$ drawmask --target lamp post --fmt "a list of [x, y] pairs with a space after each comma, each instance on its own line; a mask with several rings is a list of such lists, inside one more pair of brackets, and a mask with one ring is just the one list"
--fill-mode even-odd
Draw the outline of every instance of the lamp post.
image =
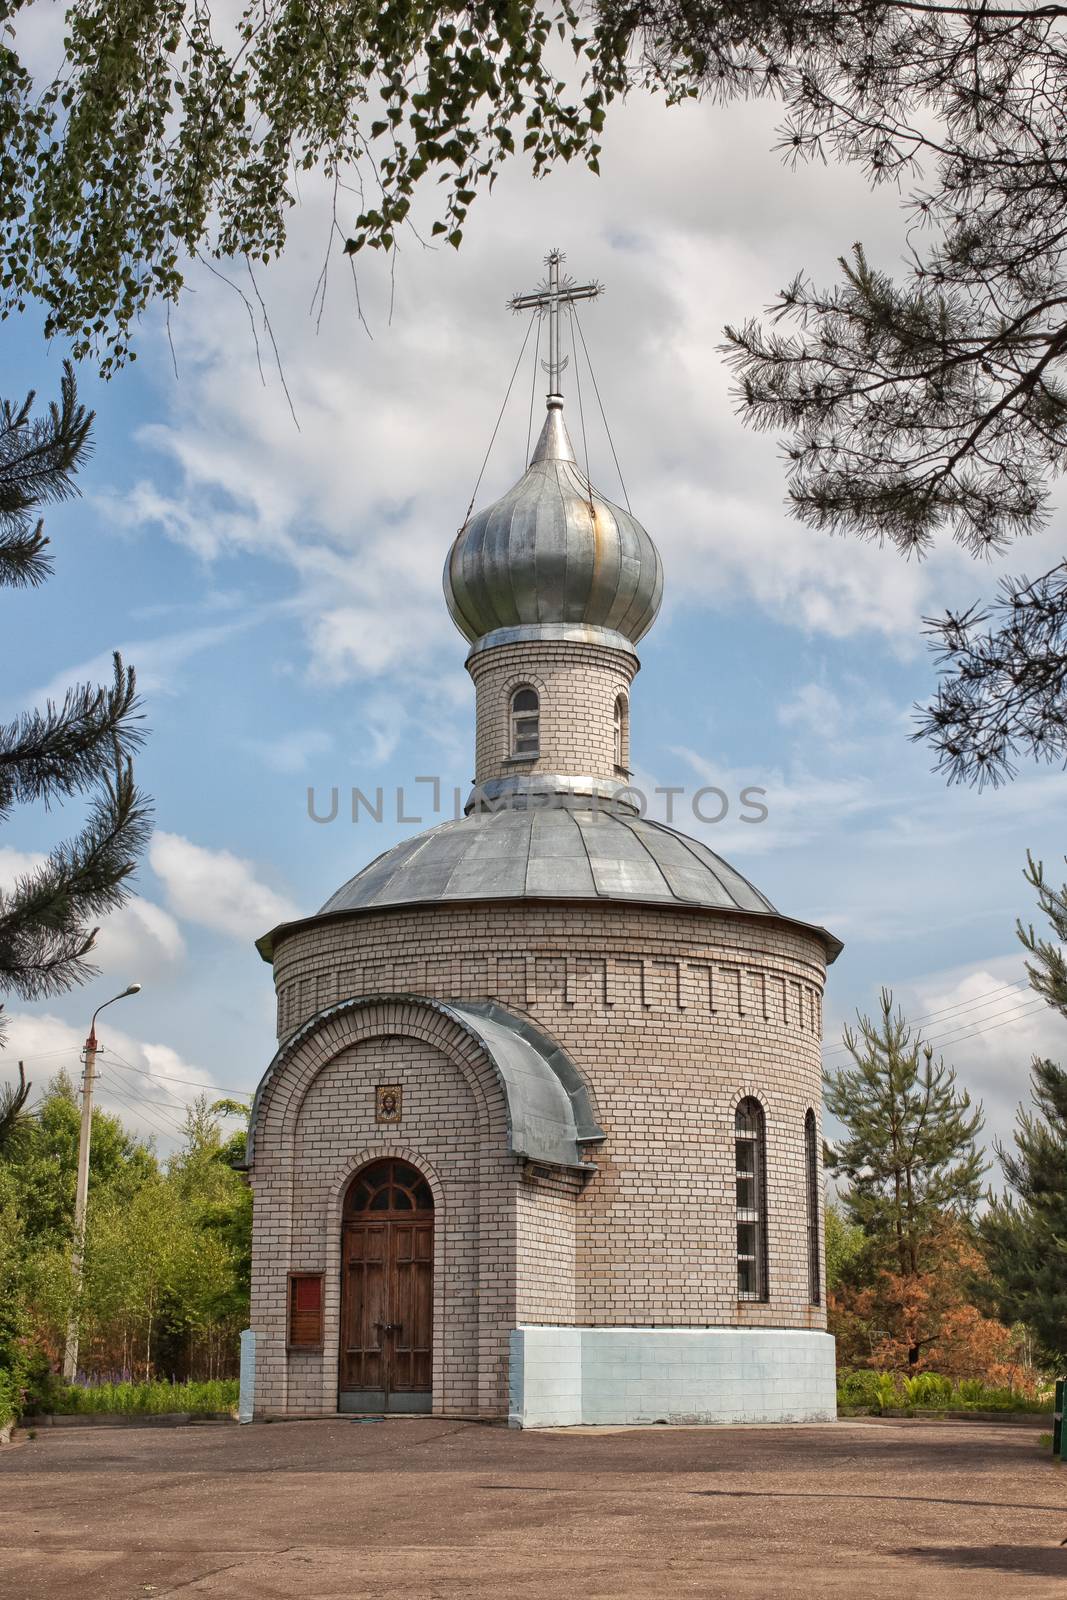
[[117, 1001], [140, 992], [141, 984], [133, 983], [120, 993], [97, 1007], [92, 1016], [89, 1033], [84, 1046], [84, 1065], [81, 1093], [82, 1099], [76, 1191], [74, 1237], [72, 1256], [73, 1302], [64, 1351], [63, 1373], [65, 1381], [74, 1382], [77, 1372], [79, 1339], [78, 1302], [82, 1283], [92, 1118], [92, 1101], [96, 1054], [98, 1046], [95, 1031], [96, 1018], [101, 1010]]

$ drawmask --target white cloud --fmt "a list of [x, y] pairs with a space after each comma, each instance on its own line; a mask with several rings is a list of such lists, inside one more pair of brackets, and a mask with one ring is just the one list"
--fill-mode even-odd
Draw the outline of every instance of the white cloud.
[[[136, 668], [138, 694], [158, 696], [177, 692], [177, 670], [188, 660], [227, 641], [237, 633], [270, 619], [278, 609], [260, 607], [211, 627], [196, 627], [157, 637], [128, 640], [117, 647], [126, 665]], [[82, 683], [107, 684], [113, 679], [113, 656], [110, 650], [60, 670], [51, 680], [26, 694], [19, 694], [19, 709], [26, 704], [42, 708], [47, 701], [61, 705], [70, 687]]]
[[[724, 322], [757, 312], [801, 264], [822, 279], [837, 276], [836, 256], [861, 236], [878, 260], [900, 250], [900, 198], [887, 189], [871, 195], [860, 172], [814, 167], [787, 173], [771, 150], [778, 111], [772, 106], [666, 108], [636, 95], [615, 110], [600, 182], [575, 166], [533, 186], [520, 161], [473, 216], [461, 254], [412, 248], [396, 262], [396, 313], [390, 264], [361, 257], [361, 301], [375, 337], [368, 340], [340, 274], [316, 338], [306, 310], [331, 222], [333, 195], [326, 184], [305, 180], [286, 256], [259, 277], [301, 426], [298, 433], [276, 376], [261, 386], [255, 349], [231, 290], [206, 275], [172, 323], [182, 380], [167, 392], [170, 417], [140, 435], [162, 457], [167, 486], [147, 480], [113, 503], [113, 514], [128, 527], [154, 525], [209, 563], [251, 552], [291, 570], [293, 607], [303, 620], [309, 673], [326, 684], [388, 676], [406, 696], [461, 647], [441, 603], [440, 570], [450, 540], [463, 518], [523, 331], [503, 311], [508, 291], [540, 276], [540, 240], [554, 238], [566, 217], [569, 266], [607, 279], [609, 293], [583, 318], [633, 505], [665, 553], [668, 609], [688, 603], [711, 609], [751, 603], [793, 626], [836, 639], [877, 631], [905, 653], [919, 651], [919, 620], [966, 571], [969, 599], [988, 579], [951, 548], [925, 564], [802, 528], [784, 510], [785, 473], [774, 440], [750, 433], [737, 418], [729, 374], [718, 352]], [[483, 504], [512, 483], [525, 456], [530, 367], [525, 368], [476, 497]], [[585, 405], [593, 478], [613, 497], [621, 494], [598, 414]], [[580, 453], [580, 420], [573, 402], [568, 409]]]
[[[1018, 1104], [1029, 1102], [1031, 1059], [1036, 1055], [1067, 1063], [1067, 1023], [1028, 987], [1022, 952], [932, 973], [926, 978], [895, 986], [894, 999], [947, 1064], [955, 1068], [959, 1084], [983, 1104], [985, 1115], [984, 1142], [991, 1151], [994, 1139], [1010, 1145]], [[826, 1060], [831, 1067], [843, 1065], [848, 1058], [840, 1049], [841, 1021], [827, 1021]], [[994, 1166], [989, 1179], [997, 1184], [999, 1169]], [[872, 1011], [877, 997], [873, 995], [865, 1010]]]
[[[141, 1041], [113, 1023], [110, 1009], [96, 1023], [100, 1049], [97, 1060], [98, 1080], [94, 1088], [94, 1103], [119, 1116], [127, 1127], [145, 1137], [154, 1136], [166, 1150], [178, 1139], [186, 1108], [200, 1092], [218, 1098], [206, 1071], [187, 1061], [168, 1045]], [[82, 1069], [82, 1051], [92, 1007], [87, 997], [85, 1026], [80, 1028], [48, 1013], [7, 1013], [7, 1042], [0, 1063], [0, 1078], [14, 1079], [17, 1061], [24, 1061], [34, 1100], [61, 1069], [77, 1083]], [[136, 1006], [139, 1000], [131, 998], [127, 1005]]]
[[[120, 979], [124, 982], [150, 980], [185, 958], [185, 945], [177, 922], [164, 909], [138, 895], [104, 917], [90, 959], [101, 975]], [[43, 864], [47, 858], [43, 853], [19, 851], [10, 847], [0, 847], [0, 887], [9, 888], [17, 877]]]
[[196, 844], [181, 835], [157, 831], [150, 847], [150, 865], [163, 883], [169, 905], [177, 916], [243, 940], [252, 940], [278, 923], [301, 915], [295, 904], [258, 879], [254, 865], [224, 849], [210, 849]]

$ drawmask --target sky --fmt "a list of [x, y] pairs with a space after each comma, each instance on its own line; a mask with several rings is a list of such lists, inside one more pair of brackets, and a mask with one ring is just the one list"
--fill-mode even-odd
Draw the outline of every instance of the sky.
[[[149, 737], [136, 774], [155, 802], [156, 831], [132, 901], [102, 927], [97, 979], [47, 1004], [10, 1003], [5, 1077], [21, 1057], [37, 1091], [60, 1069], [75, 1075], [91, 1009], [134, 980], [144, 988], [101, 1017], [98, 1101], [170, 1152], [187, 1102], [202, 1090], [249, 1095], [273, 1054], [274, 987], [252, 941], [284, 917], [310, 914], [371, 858], [412, 831], [388, 805], [383, 821], [311, 821], [307, 790], [325, 812], [332, 787], [421, 796], [424, 826], [436, 822], [414, 777], [439, 774], [446, 796], [473, 771], [473, 692], [441, 593], [441, 566], [472, 495], [526, 328], [505, 302], [540, 281], [546, 251], [561, 247], [574, 276], [607, 286], [581, 319], [630, 503], [661, 549], [666, 572], [663, 612], [645, 641], [632, 701], [632, 757], [640, 787], [765, 788], [766, 821], [745, 824], [736, 803], [717, 826], [674, 815], [753, 880], [784, 913], [831, 928], [846, 944], [828, 979], [826, 1060], [842, 1063], [841, 1029], [887, 985], [986, 1111], [986, 1138], [1008, 1138], [1033, 1053], [1067, 1057], [1067, 1029], [1029, 994], [1014, 921], [1035, 914], [1023, 873], [1028, 849], [1062, 874], [1067, 775], [1030, 766], [998, 793], [950, 789], [909, 734], [936, 681], [921, 619], [993, 594], [1002, 573], [1043, 571], [1062, 553], [1062, 511], [1042, 534], [987, 564], [945, 542], [926, 562], [804, 528], [788, 515], [780, 441], [742, 426], [721, 354], [722, 327], [759, 314], [799, 269], [825, 285], [856, 239], [876, 264], [897, 269], [905, 246], [901, 195], [836, 166], [787, 169], [774, 151], [774, 107], [664, 106], [639, 95], [610, 115], [599, 179], [575, 167], [536, 182], [517, 164], [474, 206], [460, 252], [405, 238], [395, 263], [361, 256], [357, 283], [330, 240], [330, 194], [304, 179], [284, 259], [256, 276], [271, 328], [248, 309], [249, 278], [194, 270], [180, 307], [141, 325], [137, 361], [105, 384], [83, 363], [78, 382], [98, 415], [80, 500], [47, 511], [56, 575], [36, 593], [1, 592], [4, 719], [81, 681], [106, 678], [114, 648], [137, 667]], [[64, 348], [43, 343], [38, 314], [2, 326], [3, 394], [56, 393]], [[529, 346], [475, 498], [482, 505], [510, 487], [524, 467], [534, 373]], [[71, 808], [14, 814], [0, 836], [0, 877], [10, 879], [80, 820]], [[582, 393], [591, 477], [610, 499], [622, 496], [611, 449], [588, 385]], [[581, 431], [572, 388], [566, 413], [577, 444]], [[313, 302], [329, 254], [325, 308]]]

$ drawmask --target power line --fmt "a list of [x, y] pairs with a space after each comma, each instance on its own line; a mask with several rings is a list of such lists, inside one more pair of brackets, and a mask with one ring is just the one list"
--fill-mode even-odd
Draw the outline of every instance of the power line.
[[943, 1044], [960, 1042], [965, 1039], [976, 1037], [980, 1034], [1009, 1024], [1044, 1007], [1047, 1003], [1039, 999], [1035, 1004], [1014, 1012], [1008, 1015], [998, 1022], [989, 1022], [987, 1026], [980, 1027], [971, 1032], [953, 1036], [935, 1041]]
[[107, 1047], [106, 1053], [118, 1064], [122, 1064], [129, 1071], [169, 1084], [176, 1084], [201, 1090], [211, 1090], [222, 1095], [245, 1099], [251, 1099], [252, 1091], [238, 1090], [196, 1080], [185, 1080], [165, 1074], [154, 1073], [148, 1069], [136, 1067], [111, 1047]]
[[[986, 992], [983, 996], [908, 1019], [910, 1023], [917, 1024], [937, 1018], [942, 1018], [957, 1012], [965, 1012], [982, 1008], [998, 997], [1003, 998], [1006, 992], [1013, 991], [1017, 994], [1021, 991], [1029, 991], [1029, 985], [1026, 981], [1001, 986]], [[848, 1048], [842, 1044], [826, 1049], [824, 1054], [834, 1054], [843, 1052]]]
[[[998, 1028], [1008, 1025], [1045, 1007], [1046, 1002], [1039, 999], [1032, 1004], [1019, 1009], [1013, 1009], [999, 1021], [984, 1019], [983, 1025], [961, 1034], [949, 1033], [945, 1035], [936, 1036], [921, 1043], [942, 1046], [962, 1042]], [[965, 1022], [961, 1026], [968, 1027], [969, 1023]], [[994, 1016], [1001, 1014], [993, 1012]]]
[[170, 1126], [165, 1125], [158, 1113], [145, 1111], [135, 1100], [129, 1097], [109, 1078], [104, 1078], [102, 1074], [98, 1076], [106, 1093], [111, 1098], [117, 1099], [127, 1112], [143, 1120], [155, 1132], [169, 1139], [182, 1130], [180, 1124], [175, 1122]]

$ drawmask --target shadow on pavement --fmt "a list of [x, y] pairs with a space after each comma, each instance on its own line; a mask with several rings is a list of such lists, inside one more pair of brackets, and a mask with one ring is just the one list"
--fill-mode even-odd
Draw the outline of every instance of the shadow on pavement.
[[1044, 1576], [1061, 1576], [1067, 1580], [1067, 1548], [1043, 1545], [989, 1545], [985, 1546], [939, 1547], [912, 1547], [895, 1550], [896, 1555], [956, 1569], [994, 1571], [1015, 1575]]

